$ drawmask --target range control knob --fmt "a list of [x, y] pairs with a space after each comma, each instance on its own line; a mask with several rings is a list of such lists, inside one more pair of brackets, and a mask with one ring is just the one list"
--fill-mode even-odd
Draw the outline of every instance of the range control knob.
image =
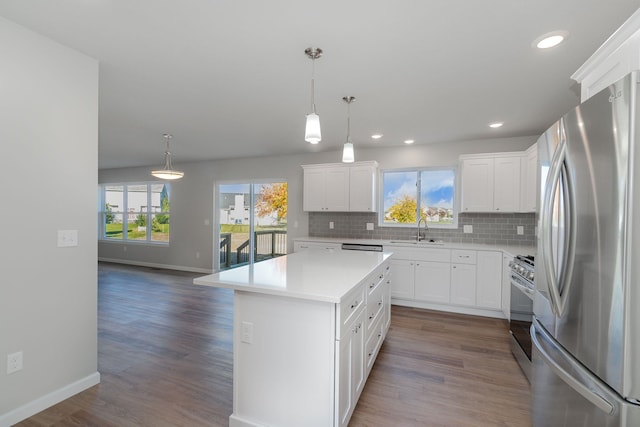
[[535, 272], [529, 272], [527, 275], [527, 279], [531, 280], [532, 281], [533, 281], [535, 276], [534, 273]]

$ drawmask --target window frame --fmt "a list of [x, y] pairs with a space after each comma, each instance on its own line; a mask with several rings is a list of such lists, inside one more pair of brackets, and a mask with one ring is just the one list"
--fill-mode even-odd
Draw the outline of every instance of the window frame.
[[[169, 246], [171, 238], [170, 235], [170, 227], [167, 236], [167, 240], [152, 240], [153, 235], [152, 226], [153, 217], [161, 214], [170, 216], [169, 223], [171, 223], [171, 186], [169, 182], [151, 181], [143, 181], [141, 182], [112, 182], [99, 184], [98, 211], [98, 238], [99, 242], [136, 244], [154, 246]], [[152, 186], [160, 184], [166, 186], [169, 203], [169, 211], [162, 211], [162, 207], [157, 211], [147, 209], [146, 211], [130, 211], [128, 207], [129, 200], [128, 199], [129, 187], [142, 186], [146, 186], [147, 207], [152, 205], [152, 201], [153, 195]], [[123, 186], [123, 207], [117, 211], [111, 211], [115, 215], [121, 215], [123, 219], [123, 227], [122, 238], [110, 238], [106, 236], [106, 194], [107, 188], [114, 186]], [[145, 239], [133, 239], [128, 237], [128, 224], [136, 221], [128, 219], [132, 215], [137, 216], [141, 214], [146, 216], [145, 225]]]
[[452, 171], [454, 179], [452, 205], [453, 222], [450, 224], [426, 223], [428, 228], [437, 229], [458, 229], [459, 215], [458, 208], [460, 200], [459, 184], [460, 180], [458, 165], [453, 166], [419, 167], [381, 169], [379, 177], [378, 225], [379, 227], [400, 228], [416, 228], [418, 224], [418, 214], [416, 221], [412, 223], [389, 223], [384, 221], [385, 213], [385, 197], [384, 178], [386, 173], [401, 172], [415, 172], [417, 181], [416, 186], [416, 194], [417, 212], [421, 207], [422, 190], [421, 172], [440, 171]]

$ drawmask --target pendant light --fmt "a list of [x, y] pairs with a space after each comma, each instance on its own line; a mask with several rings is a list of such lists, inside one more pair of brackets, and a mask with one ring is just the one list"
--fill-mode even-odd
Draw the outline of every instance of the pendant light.
[[183, 171], [174, 170], [172, 166], [171, 159], [170, 147], [169, 147], [172, 136], [171, 134], [163, 134], [166, 142], [166, 149], [164, 154], [165, 158], [165, 164], [163, 169], [155, 170], [151, 172], [152, 176], [162, 179], [169, 180], [174, 180], [182, 178], [184, 175]]
[[311, 106], [312, 112], [306, 116], [305, 140], [312, 144], [318, 144], [321, 140], [321, 133], [319, 116], [316, 113], [314, 94], [315, 91], [314, 86], [314, 82], [315, 60], [321, 57], [323, 52], [320, 48], [316, 48], [310, 47], [305, 50], [305, 53], [312, 61], [311, 97]]
[[355, 101], [355, 97], [349, 96], [341, 98], [347, 103], [348, 114], [347, 125], [347, 138], [343, 148], [343, 152], [342, 161], [344, 163], [353, 163], [355, 160], [354, 149], [352, 141], [351, 143], [350, 130], [350, 104]]

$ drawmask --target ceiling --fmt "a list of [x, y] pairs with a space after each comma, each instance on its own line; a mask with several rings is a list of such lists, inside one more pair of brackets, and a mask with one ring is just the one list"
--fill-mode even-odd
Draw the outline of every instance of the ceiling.
[[[191, 161], [339, 150], [347, 135], [347, 108], [342, 96], [357, 97], [351, 108], [351, 135], [357, 152], [360, 147], [403, 146], [404, 139], [414, 139], [416, 144], [446, 143], [480, 139], [540, 135], [558, 116], [579, 103], [579, 88], [569, 77], [640, 5], [640, 0], [317, 0], [135, 0], [1, 0], [0, 15], [100, 61], [99, 116], [99, 168], [162, 165], [165, 132], [173, 133], [172, 150], [175, 164]], [[305, 115], [310, 112], [312, 62], [303, 52], [309, 46], [321, 47], [325, 54], [315, 62], [315, 100], [322, 127], [322, 142], [316, 147], [304, 141]], [[532, 48], [532, 41], [542, 34], [563, 29], [570, 33], [564, 44], [545, 51]], [[488, 124], [495, 121], [505, 122], [502, 128], [490, 129]], [[373, 132], [385, 135], [378, 142], [371, 139]]]

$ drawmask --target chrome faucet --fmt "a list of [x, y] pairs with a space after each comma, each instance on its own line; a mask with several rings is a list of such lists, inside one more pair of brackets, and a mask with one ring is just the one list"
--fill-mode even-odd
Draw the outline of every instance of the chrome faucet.
[[417, 228], [417, 230], [416, 241], [419, 242], [425, 238], [427, 237], [425, 236], [424, 236], [421, 234], [420, 227], [421, 222], [424, 222], [425, 231], [428, 229], [426, 219], [421, 216], [420, 217], [418, 221]]

